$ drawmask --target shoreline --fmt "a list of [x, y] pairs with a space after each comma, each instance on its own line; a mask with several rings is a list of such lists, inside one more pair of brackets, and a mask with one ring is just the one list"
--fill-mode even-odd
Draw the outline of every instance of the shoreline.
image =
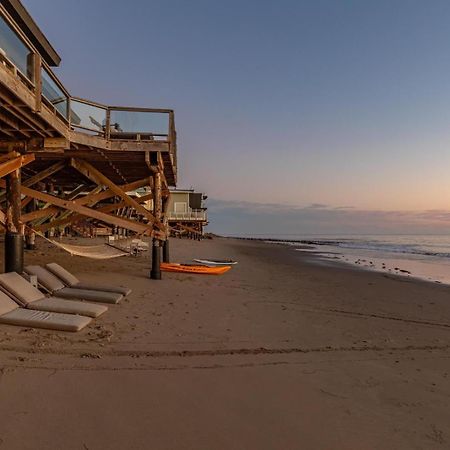
[[[134, 289], [128, 300], [112, 307], [84, 331], [73, 334], [0, 325], [0, 361], [3, 370], [0, 379], [0, 436], [6, 449], [23, 450], [42, 448], [88, 449], [195, 448], [233, 449], [252, 448], [275, 450], [286, 448], [373, 450], [422, 448], [441, 449], [450, 441], [449, 407], [450, 309], [450, 287], [345, 267], [316, 264], [308, 252], [296, 252], [292, 247], [222, 238], [201, 241], [171, 240], [171, 252], [174, 263], [197, 258], [232, 258], [240, 262], [222, 277], [164, 273], [161, 281], [149, 280], [150, 255], [95, 261], [69, 255], [40, 241], [38, 251], [26, 254], [26, 264], [57, 261], [85, 281], [114, 282]], [[27, 428], [27, 434], [16, 432]]]
[[[340, 247], [335, 241], [336, 245], [332, 245], [316, 240], [305, 239], [297, 240], [252, 238], [248, 238], [251, 241], [259, 241], [277, 245], [284, 245], [294, 247], [299, 251], [313, 255], [321, 260], [339, 264], [343, 264], [355, 268], [425, 281], [432, 283], [450, 285], [450, 261], [443, 258], [432, 257], [434, 255], [423, 255], [419, 256], [414, 254], [390, 252], [372, 249]], [[246, 240], [246, 238], [237, 238]]]

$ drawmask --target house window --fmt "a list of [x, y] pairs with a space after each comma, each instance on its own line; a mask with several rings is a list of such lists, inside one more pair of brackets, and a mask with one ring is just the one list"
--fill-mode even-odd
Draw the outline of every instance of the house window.
[[174, 205], [174, 209], [175, 213], [186, 213], [187, 211], [187, 203], [185, 202], [175, 202]]

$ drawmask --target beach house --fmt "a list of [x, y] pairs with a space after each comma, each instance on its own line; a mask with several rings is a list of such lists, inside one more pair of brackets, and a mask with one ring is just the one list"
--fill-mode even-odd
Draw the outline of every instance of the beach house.
[[182, 236], [188, 236], [194, 238], [202, 238], [204, 231], [204, 227], [208, 224], [207, 209], [204, 203], [207, 198], [205, 194], [197, 192], [192, 189], [185, 190], [181, 189], [171, 189], [166, 213], [169, 226], [173, 235]]
[[[177, 184], [177, 149], [174, 110], [161, 108], [112, 106], [73, 96], [51, 70], [60, 64], [61, 58], [19, 0], [0, 0], [0, 186], [3, 190], [0, 194], [1, 207], [0, 222], [5, 230], [5, 271], [22, 272], [24, 235], [28, 249], [33, 249], [35, 235], [60, 226], [75, 226], [79, 222], [94, 222], [128, 230], [134, 234], [153, 236], [154, 277], [158, 277], [158, 265], [162, 246], [169, 236], [164, 213], [167, 209], [169, 187]], [[141, 200], [134, 198], [127, 193], [146, 186], [154, 199], [152, 212], [143, 207]], [[115, 213], [125, 206], [136, 212], [130, 217], [124, 217]], [[87, 65], [84, 70], [89, 74], [90, 69]], [[106, 199], [115, 200], [105, 204]], [[90, 74], [94, 78], [101, 74]]]

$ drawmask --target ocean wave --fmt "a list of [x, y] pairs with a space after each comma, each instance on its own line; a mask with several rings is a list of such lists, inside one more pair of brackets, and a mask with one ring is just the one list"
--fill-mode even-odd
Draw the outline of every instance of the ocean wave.
[[298, 244], [316, 246], [330, 246], [344, 249], [365, 250], [402, 254], [406, 254], [438, 257], [443, 258], [450, 258], [450, 243], [448, 244], [448, 250], [441, 247], [447, 247], [447, 246], [439, 245], [440, 249], [433, 249], [434, 244], [430, 243], [419, 245], [415, 243], [402, 243], [382, 242], [358, 240], [346, 239], [329, 239], [311, 240], [269, 240], [265, 242], [280, 243], [294, 246]]

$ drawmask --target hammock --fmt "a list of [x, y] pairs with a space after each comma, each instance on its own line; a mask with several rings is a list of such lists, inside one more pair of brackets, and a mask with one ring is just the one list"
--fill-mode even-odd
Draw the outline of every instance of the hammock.
[[73, 255], [95, 259], [109, 259], [123, 256], [130, 255], [130, 252], [105, 244], [89, 246], [75, 245], [69, 244], [65, 244], [53, 240], [47, 239], [53, 244], [58, 247], [64, 250]]
[[109, 259], [123, 256], [130, 255], [130, 252], [116, 247], [111, 246], [108, 244], [94, 245], [90, 246], [82, 245], [65, 244], [48, 238], [41, 233], [35, 231], [37, 234], [49, 242], [58, 247], [73, 255], [95, 259]]

